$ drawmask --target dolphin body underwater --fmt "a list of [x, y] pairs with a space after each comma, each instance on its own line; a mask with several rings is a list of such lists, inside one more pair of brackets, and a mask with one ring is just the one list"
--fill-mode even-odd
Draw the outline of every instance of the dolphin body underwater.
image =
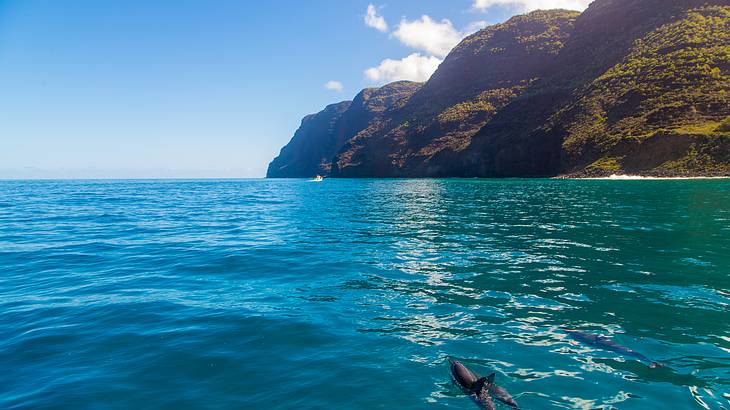
[[464, 393], [469, 395], [476, 404], [481, 408], [485, 410], [497, 409], [491, 395], [501, 402], [519, 410], [519, 406], [505, 389], [499, 386], [494, 383], [495, 375], [494, 373], [487, 377], [480, 377], [461, 363], [453, 359], [449, 359], [452, 377], [455, 383], [461, 388]]
[[644, 363], [650, 368], [656, 368], [661, 366], [660, 364], [650, 359], [642, 354], [615, 342], [611, 339], [602, 335], [591, 334], [576, 330], [566, 330], [566, 333], [573, 339], [584, 344], [620, 354], [626, 356], [633, 357]]

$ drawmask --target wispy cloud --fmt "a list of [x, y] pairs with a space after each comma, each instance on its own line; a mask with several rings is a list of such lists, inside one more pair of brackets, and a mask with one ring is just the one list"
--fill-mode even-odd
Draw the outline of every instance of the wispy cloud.
[[584, 11], [593, 0], [473, 0], [473, 8], [479, 10], [484, 11], [495, 6], [505, 6], [512, 7], [525, 12], [541, 9], [545, 10], [550, 9], [564, 9]]
[[365, 76], [371, 81], [377, 83], [384, 83], [401, 80], [406, 80], [422, 82], [428, 80], [438, 67], [442, 60], [434, 56], [424, 56], [419, 53], [414, 53], [400, 60], [387, 59], [382, 61], [379, 66], [370, 68], [365, 71]]
[[324, 84], [325, 89], [339, 92], [343, 91], [344, 87], [344, 85], [339, 81], [333, 80], [328, 81]]
[[364, 16], [364, 21], [367, 26], [375, 29], [382, 32], [388, 32], [388, 25], [386, 21], [383, 16], [379, 15], [377, 8], [373, 4], [369, 4], [367, 8], [366, 13]]

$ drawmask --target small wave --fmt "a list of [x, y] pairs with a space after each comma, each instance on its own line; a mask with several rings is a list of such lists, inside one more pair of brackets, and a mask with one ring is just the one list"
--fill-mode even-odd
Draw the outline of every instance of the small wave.
[[636, 175], [620, 174], [615, 174], [607, 177], [585, 178], [578, 178], [585, 180], [615, 180], [619, 181], [634, 180], [701, 180], [705, 179], [709, 180], [724, 179], [728, 179], [729, 177], [697, 176], [699, 177], [657, 177]]

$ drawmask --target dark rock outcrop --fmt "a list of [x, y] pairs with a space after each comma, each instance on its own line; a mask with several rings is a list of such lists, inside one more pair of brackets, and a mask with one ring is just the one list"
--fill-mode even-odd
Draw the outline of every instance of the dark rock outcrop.
[[338, 148], [334, 134], [339, 121], [343, 114], [352, 104], [351, 100], [328, 106], [321, 112], [305, 117], [289, 144], [282, 149], [279, 156], [270, 163], [267, 173], [268, 178], [283, 178], [310, 177], [324, 173], [333, 155], [337, 152]]
[[347, 141], [394, 109], [401, 106], [421, 87], [420, 83], [401, 81], [378, 88], [366, 89], [359, 93], [352, 102], [344, 102], [329, 106], [319, 113], [305, 117], [290, 143], [282, 149], [280, 155], [268, 166], [267, 178], [305, 178], [317, 175], [329, 176], [333, 156], [344, 146]]

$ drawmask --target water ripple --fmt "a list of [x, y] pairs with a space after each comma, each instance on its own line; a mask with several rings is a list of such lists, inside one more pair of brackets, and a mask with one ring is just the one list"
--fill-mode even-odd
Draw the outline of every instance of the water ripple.
[[[0, 181], [0, 408], [402, 408], [463, 408], [471, 405], [448, 381], [446, 357], [457, 357], [484, 374], [496, 372], [500, 384], [508, 388], [525, 408], [730, 408], [730, 184], [726, 181], [627, 181], [329, 180], [320, 184], [292, 181]], [[657, 370], [618, 354], [581, 345], [566, 336], [565, 327], [602, 332], [664, 364]]]

